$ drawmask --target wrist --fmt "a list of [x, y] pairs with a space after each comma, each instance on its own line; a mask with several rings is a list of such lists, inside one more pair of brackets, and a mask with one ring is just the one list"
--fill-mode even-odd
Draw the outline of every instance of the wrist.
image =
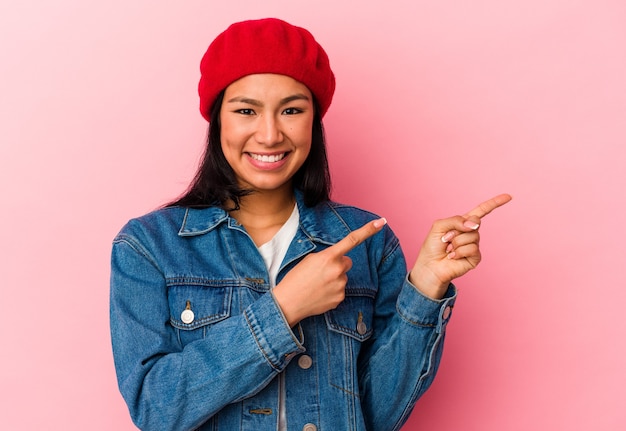
[[421, 270], [414, 268], [409, 274], [408, 280], [412, 285], [424, 295], [432, 299], [437, 300], [442, 299], [445, 295], [451, 281], [443, 282], [430, 271], [425, 270]]
[[286, 291], [277, 286], [273, 289], [272, 293], [276, 302], [287, 322], [290, 327], [294, 327], [302, 318], [298, 312], [299, 308], [298, 306], [298, 302], [293, 300], [290, 296], [286, 294]]

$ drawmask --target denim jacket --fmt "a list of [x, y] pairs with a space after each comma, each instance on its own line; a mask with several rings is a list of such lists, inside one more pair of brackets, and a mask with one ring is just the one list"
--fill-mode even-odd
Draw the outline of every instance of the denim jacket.
[[[320, 431], [365, 430], [375, 431], [398, 430], [407, 419], [416, 402], [432, 382], [440, 362], [446, 326], [457, 291], [451, 284], [445, 297], [437, 302], [424, 296], [408, 281], [405, 260], [397, 238], [388, 226], [348, 253], [354, 264], [348, 275], [345, 300], [335, 309], [306, 319], [290, 329], [270, 289], [267, 270], [255, 245], [242, 226], [219, 207], [200, 209], [174, 207], [159, 210], [130, 221], [113, 240], [110, 309], [113, 352], [119, 387], [136, 425], [144, 430], [276, 431], [281, 412], [289, 430]], [[369, 212], [332, 202], [306, 207], [299, 192], [295, 193], [300, 214], [299, 228], [278, 273], [277, 282], [308, 253], [317, 252], [337, 242], [350, 232], [376, 217]]]

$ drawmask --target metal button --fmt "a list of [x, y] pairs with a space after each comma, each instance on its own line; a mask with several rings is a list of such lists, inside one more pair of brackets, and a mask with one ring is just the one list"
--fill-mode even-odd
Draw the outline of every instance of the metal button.
[[186, 324], [189, 324], [193, 322], [195, 318], [195, 316], [192, 310], [191, 311], [191, 306], [190, 301], [186, 301], [186, 307], [181, 314], [181, 321]]
[[303, 431], [317, 431], [317, 427], [314, 424], [308, 423], [306, 424], [305, 424], [302, 430]]
[[301, 355], [298, 360], [298, 364], [300, 368], [305, 369], [309, 369], [312, 365], [313, 362], [311, 357], [307, 355]]
[[364, 335], [367, 331], [367, 326], [363, 320], [363, 316], [362, 312], [359, 312], [358, 316], [357, 327], [356, 326], [357, 331], [360, 335]]
[[358, 322], [357, 327], [357, 331], [360, 335], [364, 335], [367, 331], [367, 327], [365, 323], [363, 322]]
[[442, 317], [444, 320], [448, 319], [451, 313], [451, 308], [452, 307], [448, 306], [444, 309], [442, 316]]

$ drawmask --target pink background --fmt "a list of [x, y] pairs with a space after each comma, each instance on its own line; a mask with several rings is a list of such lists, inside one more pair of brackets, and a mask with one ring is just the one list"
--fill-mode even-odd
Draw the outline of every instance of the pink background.
[[0, 160], [2, 255], [0, 314], [0, 429], [134, 430], [116, 386], [108, 330], [109, 255], [111, 239], [128, 218], [147, 212], [181, 193], [193, 175], [204, 142], [205, 124], [197, 111], [198, 62], [209, 42], [233, 20], [277, 16], [310, 29], [329, 53], [339, 86], [326, 120], [336, 198], [384, 214], [401, 239], [410, 262], [433, 219], [464, 212], [482, 200], [506, 191], [515, 199], [485, 220], [482, 230], [483, 265], [457, 282], [461, 289], [440, 372], [431, 390], [421, 401], [404, 430], [626, 430], [626, 340], [623, 235], [626, 207], [626, 4], [623, 0], [425, 1], [237, 1], [109, 1], [59, 0], [51, 2], [25, 0], [0, 3]]

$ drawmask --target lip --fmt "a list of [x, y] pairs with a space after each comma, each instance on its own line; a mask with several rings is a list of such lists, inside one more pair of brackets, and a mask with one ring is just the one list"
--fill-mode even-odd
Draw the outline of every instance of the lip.
[[[273, 170], [278, 169], [285, 165], [287, 162], [291, 153], [288, 151], [281, 151], [283, 152], [261, 153], [255, 153], [247, 152], [245, 153], [250, 164], [256, 168], [262, 170]], [[284, 156], [279, 160], [275, 160], [275, 158], [282, 155]], [[260, 159], [261, 157], [269, 160], [265, 161]]]

